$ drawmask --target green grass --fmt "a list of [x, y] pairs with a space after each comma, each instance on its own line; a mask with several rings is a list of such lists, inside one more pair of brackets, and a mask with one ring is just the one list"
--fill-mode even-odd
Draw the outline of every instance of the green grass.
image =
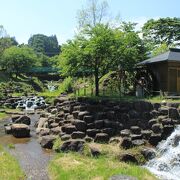
[[60, 153], [52, 160], [49, 166], [49, 174], [51, 179], [56, 180], [83, 180], [81, 179], [88, 180], [108, 180], [108, 178], [114, 175], [118, 175], [119, 174], [132, 176], [136, 177], [140, 180], [155, 180], [156, 178], [147, 170], [138, 166], [130, 164], [123, 163], [113, 158], [108, 158], [104, 156], [102, 156], [98, 158], [94, 158], [74, 153]]
[[86, 90], [86, 93], [84, 93], [84, 89], [83, 88], [79, 90], [79, 93], [77, 90], [76, 94], [71, 94], [71, 97], [86, 97], [90, 98], [94, 100], [104, 100], [121, 101], [126, 101], [131, 102], [140, 100], [144, 101], [148, 101], [152, 103], [159, 103], [163, 102], [172, 103], [180, 102], [180, 98], [172, 99], [168, 98], [164, 96], [165, 97], [159, 96], [151, 96], [142, 98], [138, 98], [134, 95], [130, 96], [126, 95], [125, 96], [121, 96], [117, 93], [114, 92], [106, 91], [104, 95], [102, 91], [100, 91], [99, 96], [91, 95], [91, 91], [88, 87]]
[[3, 108], [4, 107], [0, 108], [4, 111], [2, 112], [0, 112], [0, 120], [3, 120], [9, 117], [10, 115], [8, 114], [15, 113], [19, 113], [23, 112], [19, 109], [15, 109]]
[[15, 145], [13, 144], [8, 144], [7, 148], [8, 147], [10, 149], [15, 149]]
[[[61, 152], [55, 156], [53, 160], [50, 163], [48, 168], [50, 177], [53, 180], [82, 180], [80, 179], [89, 180], [108, 180], [111, 176], [120, 174], [124, 175], [133, 176], [140, 180], [155, 180], [156, 178], [147, 170], [139, 166], [131, 164], [124, 163], [117, 160], [125, 153], [129, 153], [135, 156], [139, 164], [144, 164], [146, 160], [144, 158], [141, 152], [144, 147], [143, 146], [125, 150], [119, 147], [119, 143], [102, 144], [98, 143], [86, 143], [84, 150], [82, 154], [76, 153], [63, 153]], [[92, 157], [90, 150], [92, 148], [98, 149], [101, 153], [101, 156], [97, 158]], [[58, 149], [63, 142], [58, 138], [55, 142], [53, 148], [54, 150]]]
[[12, 96], [15, 97], [19, 97], [24, 96], [24, 93], [19, 93], [16, 92], [12, 93]]
[[15, 109], [6, 108], [2, 109], [4, 110], [6, 114], [11, 113], [21, 113], [23, 111], [20, 109]]
[[0, 169], [0, 179], [3, 180], [21, 180], [25, 179], [25, 175], [24, 174], [20, 168], [20, 167], [16, 159], [6, 152], [2, 147], [1, 145], [0, 147], [0, 164], [1, 162]]
[[51, 92], [48, 90], [46, 90], [46, 91], [38, 93], [38, 96], [41, 96], [45, 98], [47, 103], [51, 103], [50, 104], [54, 101], [54, 99], [60, 95], [61, 94], [61, 90], [56, 90]]
[[50, 97], [56, 97], [60, 95], [61, 91], [60, 90], [56, 90], [51, 92], [48, 90], [46, 90], [46, 91], [38, 93], [39, 96]]
[[144, 100], [149, 101], [153, 103], [161, 103], [162, 101], [167, 102], [172, 102], [177, 103], [175, 102], [180, 102], [180, 98], [172, 99], [171, 98], [167, 99], [166, 97], [157, 96], [154, 96], [150, 97], [144, 98]]
[[4, 113], [0, 112], [0, 120], [2, 120], [8, 117], [8, 115], [7, 114], [3, 112]]

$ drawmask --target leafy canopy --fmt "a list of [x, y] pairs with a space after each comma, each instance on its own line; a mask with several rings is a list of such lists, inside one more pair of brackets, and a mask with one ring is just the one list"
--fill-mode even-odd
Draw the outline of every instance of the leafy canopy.
[[13, 74], [11, 73], [15, 73], [17, 75], [22, 72], [23, 72], [27, 71], [25, 70], [31, 67], [35, 64], [35, 61], [37, 57], [33, 50], [30, 48], [26, 46], [21, 47], [13, 46], [9, 48], [8, 48], [5, 50], [1, 59], [1, 68], [8, 73]]
[[118, 29], [114, 29], [107, 25], [101, 24], [97, 24], [96, 26], [92, 27], [85, 28], [79, 33], [77, 37], [62, 46], [62, 52], [60, 56], [60, 67], [64, 75], [69, 76], [95, 76], [96, 96], [99, 92], [99, 79], [105, 74], [111, 70], [117, 70], [119, 65], [126, 70], [132, 70], [135, 64], [140, 60], [144, 59], [144, 55], [145, 51], [144, 45], [136, 32], [132, 31], [126, 32], [121, 31]]
[[44, 54], [45, 55], [51, 57], [59, 54], [60, 52], [60, 47], [58, 43], [57, 37], [55, 35], [53, 36], [49, 36], [49, 37], [42, 34], [35, 34], [37, 35], [33, 35], [28, 41], [28, 44], [31, 48], [35, 50], [35, 52]]
[[172, 18], [168, 17], [166, 18], [161, 18], [157, 20], [151, 19], [147, 21], [144, 25], [142, 29], [144, 39], [148, 42], [154, 45], [157, 45], [165, 43], [169, 46], [175, 44], [175, 45], [179, 45], [180, 43], [180, 18]]

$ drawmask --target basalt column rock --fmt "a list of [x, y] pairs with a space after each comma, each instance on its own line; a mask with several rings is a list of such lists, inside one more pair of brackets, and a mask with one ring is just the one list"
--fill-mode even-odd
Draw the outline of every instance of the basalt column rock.
[[11, 127], [11, 132], [13, 136], [17, 138], [21, 138], [30, 137], [30, 129], [28, 125], [24, 124], [13, 124]]
[[[135, 146], [139, 146], [144, 145], [148, 143], [155, 146], [163, 139], [167, 138], [171, 133], [176, 125], [176, 124], [180, 124], [179, 110], [177, 105], [169, 106], [165, 106], [158, 103], [152, 104], [149, 102], [144, 101], [126, 102], [120, 102], [105, 100], [95, 100], [87, 98], [68, 99], [67, 97], [63, 96], [56, 99], [54, 106], [49, 106], [40, 118], [37, 127], [40, 128], [36, 131], [38, 132], [42, 129], [47, 128], [47, 131], [41, 131], [38, 136], [55, 135], [61, 138], [62, 141], [69, 140], [81, 140], [89, 142], [105, 143], [109, 143], [109, 139], [115, 137], [120, 139], [120, 147], [127, 149]], [[15, 120], [19, 119], [19, 117], [14, 117]]]

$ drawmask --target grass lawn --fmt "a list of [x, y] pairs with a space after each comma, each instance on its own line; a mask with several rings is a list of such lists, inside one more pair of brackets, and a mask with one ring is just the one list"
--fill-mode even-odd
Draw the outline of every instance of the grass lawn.
[[0, 112], [0, 120], [2, 120], [8, 117], [8, 115], [6, 113], [2, 112]]
[[[133, 176], [138, 178], [138, 180], [155, 180], [156, 178], [147, 170], [136, 165], [120, 162], [118, 157], [122, 155], [124, 152], [132, 154], [137, 158], [139, 163], [142, 164], [145, 162], [141, 153], [140, 152], [143, 147], [134, 148], [126, 150], [119, 148], [119, 144], [107, 144], [91, 143], [87, 143], [84, 149], [83, 154], [75, 153], [58, 153], [50, 163], [48, 168], [49, 172], [50, 179], [55, 180], [108, 180], [111, 176], [120, 174], [125, 175]], [[92, 157], [89, 146], [99, 150], [100, 150], [101, 154], [102, 155], [97, 158]], [[62, 144], [62, 140], [56, 140], [53, 148], [56, 149]]]
[[3, 112], [0, 112], [0, 120], [3, 120], [9, 117], [10, 115], [8, 114], [15, 113], [19, 113], [23, 112], [19, 109], [12, 109], [6, 108], [2, 108]]
[[1, 162], [0, 169], [0, 179], [3, 180], [23, 180], [25, 179], [25, 175], [24, 174], [20, 168], [20, 167], [16, 159], [10, 155], [4, 150], [2, 146], [0, 146], [0, 164]]
[[163, 101], [169, 103], [180, 103], [180, 98], [177, 98], [173, 99], [164, 97], [156, 96], [152, 96], [154, 97], [145, 98], [143, 99], [149, 101], [153, 103], [161, 103]]
[[51, 179], [54, 180], [108, 180], [109, 177], [120, 174], [125, 175], [133, 176], [138, 178], [138, 180], [155, 180], [156, 178], [147, 170], [138, 166], [130, 164], [122, 163], [117, 160], [113, 158], [103, 156], [98, 158], [94, 158], [82, 155], [75, 153], [59, 153], [61, 154], [57, 154], [55, 158], [51, 162], [49, 166], [49, 174]]
[[4, 108], [4, 109], [7, 114], [10, 113], [21, 113], [23, 111], [20, 109], [14, 109]]
[[45, 97], [47, 103], [53, 103], [54, 99], [60, 95], [61, 91], [60, 90], [56, 90], [51, 92], [48, 90], [46, 90], [46, 91], [38, 93], [38, 97], [39, 96]]

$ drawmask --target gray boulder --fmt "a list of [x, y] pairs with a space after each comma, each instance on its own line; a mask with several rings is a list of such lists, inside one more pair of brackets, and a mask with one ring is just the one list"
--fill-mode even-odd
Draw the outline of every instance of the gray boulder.
[[73, 123], [74, 126], [75, 124], [76, 129], [79, 131], [85, 132], [87, 128], [87, 124], [83, 121], [81, 120], [74, 120]]
[[44, 148], [48, 149], [52, 149], [54, 141], [55, 141], [56, 137], [57, 136], [49, 135], [45, 135], [47, 136], [43, 136], [40, 140], [40, 145]]
[[125, 149], [133, 148], [132, 147], [132, 140], [129, 138], [128, 137], [124, 137], [122, 140], [121, 144], [120, 142], [120, 147], [124, 148]]
[[81, 154], [82, 150], [83, 152], [84, 146], [85, 141], [81, 140], [67, 140], [69, 141], [65, 141], [62, 145], [59, 150], [63, 152], [73, 151], [76, 152], [80, 152]]
[[11, 131], [13, 136], [17, 138], [21, 138], [30, 137], [30, 129], [28, 125], [24, 124], [13, 124], [11, 127]]
[[121, 154], [119, 158], [119, 160], [127, 163], [131, 163], [138, 164], [138, 162], [135, 156], [135, 155], [128, 153], [123, 153], [125, 154]]
[[170, 109], [169, 107], [169, 118], [176, 119], [178, 119], [180, 117], [179, 114], [178, 110], [175, 108], [171, 107]]
[[110, 138], [108, 134], [104, 133], [97, 133], [95, 137], [94, 142], [104, 143], [108, 143]]
[[82, 139], [87, 135], [83, 132], [78, 131], [74, 132], [73, 132], [71, 136], [73, 140], [74, 139]]
[[141, 153], [144, 157], [146, 160], [150, 160], [154, 158], [155, 158], [156, 154], [154, 149], [150, 148], [146, 148], [142, 150]]
[[30, 117], [29, 117], [25, 115], [24, 116], [20, 116], [19, 118], [14, 121], [14, 123], [19, 124], [23, 124], [30, 125], [31, 124], [31, 120]]
[[154, 146], [156, 146], [162, 139], [162, 138], [161, 134], [152, 134], [149, 139], [149, 143]]

